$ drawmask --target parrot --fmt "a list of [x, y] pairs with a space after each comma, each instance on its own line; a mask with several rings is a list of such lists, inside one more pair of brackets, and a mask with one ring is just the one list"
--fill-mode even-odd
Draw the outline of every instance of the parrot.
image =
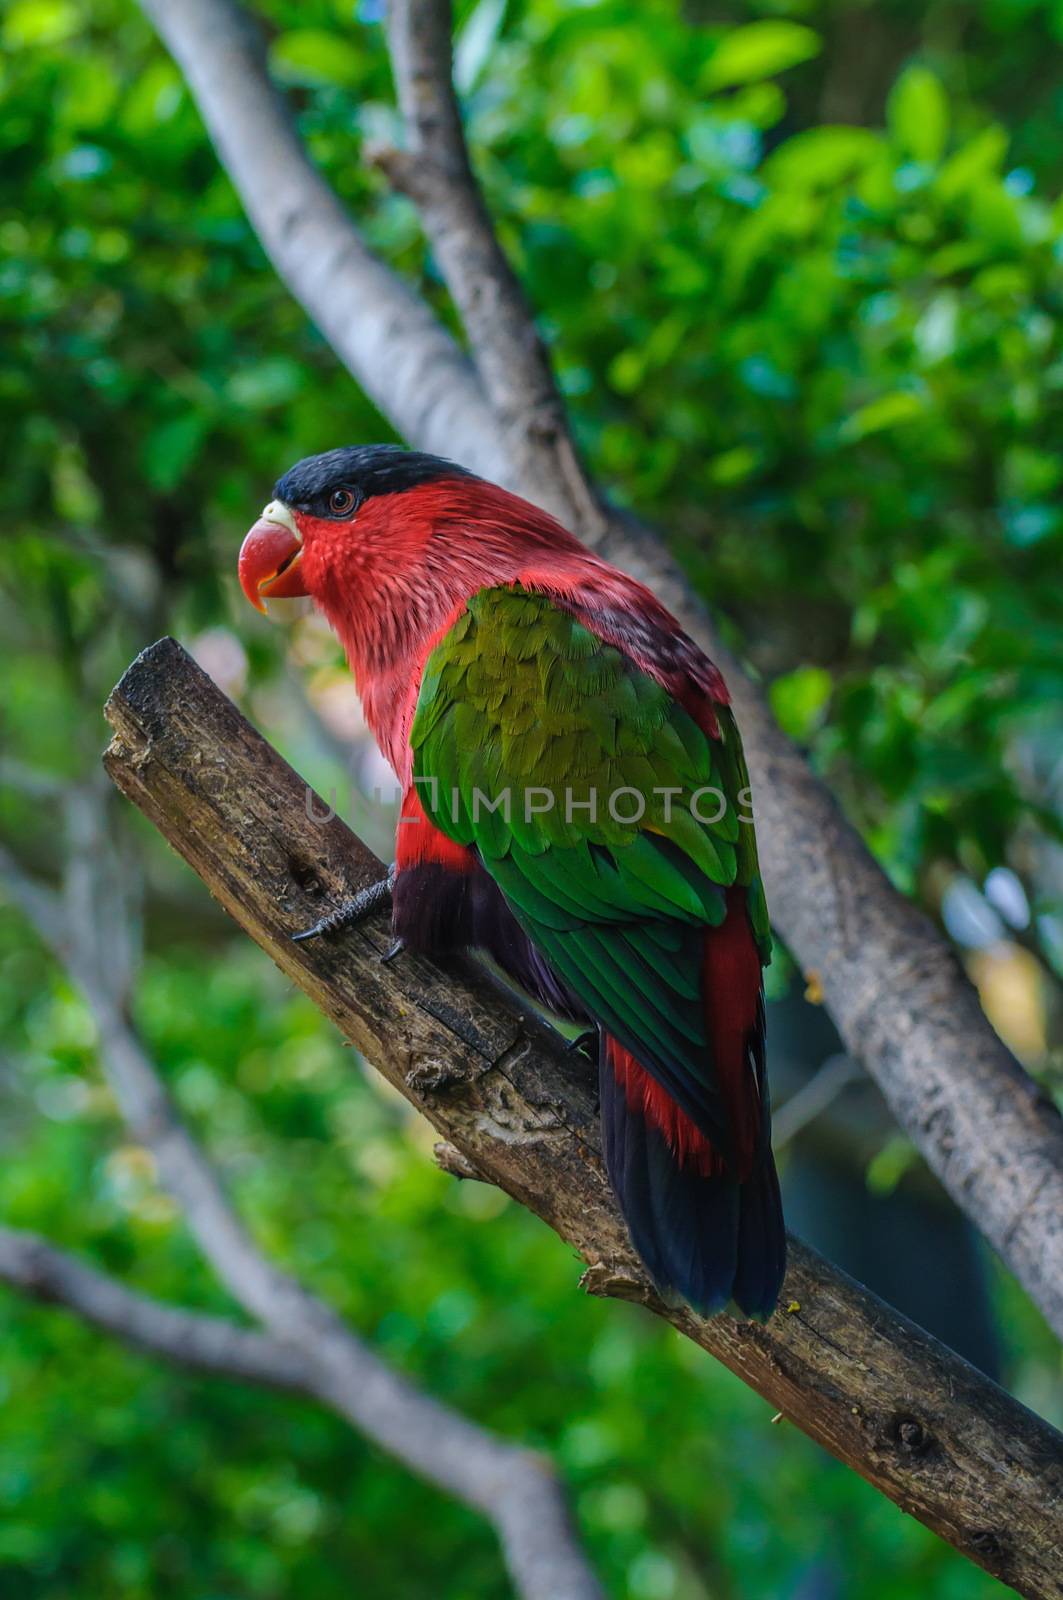
[[785, 1267], [786, 1237], [770, 1135], [763, 974], [772, 950], [744, 754], [728, 691], [718, 669], [647, 587], [614, 567], [538, 506], [440, 457], [385, 444], [341, 447], [301, 460], [281, 476], [238, 553], [240, 587], [260, 612], [273, 597], [309, 596], [339, 639], [354, 677], [367, 725], [398, 778], [402, 795], [390, 878], [296, 937], [333, 932], [390, 898], [396, 950], [434, 955], [478, 949], [555, 1020], [580, 1027], [596, 1046], [604, 1166], [635, 1250], [661, 1296], [708, 1317], [726, 1310], [763, 1322], [777, 1305]]

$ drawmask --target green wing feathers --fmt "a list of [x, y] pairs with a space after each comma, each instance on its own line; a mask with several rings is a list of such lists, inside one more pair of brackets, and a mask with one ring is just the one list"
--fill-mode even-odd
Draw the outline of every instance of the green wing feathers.
[[411, 733], [415, 782], [430, 820], [453, 841], [474, 848], [526, 932], [589, 1011], [655, 1074], [712, 1138], [727, 1144], [726, 1118], [712, 1067], [701, 998], [702, 935], [726, 917], [725, 891], [745, 886], [750, 917], [763, 961], [769, 959], [770, 941], [748, 808], [748, 779], [735, 722], [726, 706], [718, 708], [720, 738], [710, 738], [664, 688], [616, 648], [604, 642], [545, 594], [510, 587], [486, 589], [473, 596], [426, 663]]

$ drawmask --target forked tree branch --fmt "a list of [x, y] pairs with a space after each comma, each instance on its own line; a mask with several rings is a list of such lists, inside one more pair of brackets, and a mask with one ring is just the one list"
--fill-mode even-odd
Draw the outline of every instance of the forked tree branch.
[[[33, 1234], [0, 1227], [0, 1281], [43, 1303], [60, 1305], [132, 1348], [190, 1370], [303, 1396], [321, 1403], [437, 1487], [485, 1514], [498, 1528], [517, 1593], [529, 1600], [602, 1600], [602, 1591], [578, 1546], [560, 1488], [548, 1460], [496, 1438], [412, 1388], [330, 1317], [330, 1326], [293, 1326], [284, 1337], [240, 1326], [224, 1318], [170, 1306], [134, 1291]], [[450, 1477], [456, 1461], [461, 1471]]]
[[[806, 971], [815, 972], [844, 1043], [877, 1081], [895, 1115], [960, 1207], [985, 1234], [1055, 1327], [1063, 1335], [1063, 1121], [995, 1035], [953, 953], [922, 913], [895, 890], [797, 749], [781, 734], [763, 697], [734, 661], [659, 540], [608, 510], [599, 529], [574, 448], [560, 436], [536, 332], [491, 230], [463, 148], [446, 41], [447, 9], [437, 0], [397, 0], [392, 32], [400, 99], [410, 120], [411, 160], [439, 139], [437, 182], [428, 187], [399, 159], [469, 334], [476, 366], [467, 363], [421, 301], [372, 253], [306, 156], [283, 103], [267, 78], [261, 45], [235, 0], [140, 0], [184, 70], [218, 150], [278, 271], [362, 386], [409, 440], [516, 488], [582, 530], [611, 558], [647, 582], [723, 668], [733, 693], [751, 770], [765, 878], [773, 921]], [[553, 445], [542, 449], [544, 404]], [[521, 412], [518, 382], [528, 390]]]
[[[361, 1051], [441, 1132], [445, 1168], [495, 1183], [546, 1220], [586, 1260], [589, 1291], [639, 1301], [714, 1355], [815, 1439], [974, 1560], [1027, 1596], [1058, 1597], [1058, 1510], [1063, 1487], [1063, 1438], [957, 1357], [795, 1241], [780, 1310], [764, 1328], [721, 1317], [706, 1321], [681, 1305], [662, 1305], [633, 1254], [606, 1182], [600, 1154], [594, 1072], [470, 962], [444, 969], [406, 954], [382, 964], [389, 937], [384, 915], [336, 940], [293, 943], [290, 935], [380, 876], [381, 865], [337, 817], [305, 785], [173, 640], [163, 640], [137, 659], [114, 690], [106, 711], [115, 733], [104, 762], [117, 785], [145, 812], [237, 921]], [[291, 1335], [302, 1313], [285, 1296], [271, 1327]], [[269, 1310], [257, 1290], [247, 1303]]]
[[460, 453], [475, 470], [491, 475], [500, 466], [491, 413], [470, 364], [427, 305], [371, 251], [328, 185], [309, 161], [280, 96], [267, 76], [261, 30], [232, 0], [143, 0], [142, 8], [151, 18], [183, 71], [220, 156], [277, 271], [369, 397], [387, 414], [401, 414], [404, 431], [440, 454]]
[[0, 1229], [0, 1278], [40, 1298], [56, 1299], [126, 1342], [183, 1364], [291, 1390], [316, 1398], [425, 1480], [483, 1514], [496, 1528], [517, 1593], [527, 1600], [602, 1600], [602, 1592], [572, 1529], [563, 1492], [549, 1462], [480, 1428], [408, 1383], [350, 1331], [332, 1309], [262, 1253], [232, 1206], [214, 1166], [183, 1122], [128, 1013], [126, 963], [114, 959], [122, 914], [106, 915], [112, 887], [109, 842], [99, 794], [73, 790], [64, 803], [71, 843], [63, 895], [35, 884], [0, 850], [0, 879], [82, 990], [95, 1018], [102, 1065], [129, 1130], [154, 1156], [160, 1179], [178, 1203], [187, 1227], [219, 1279], [266, 1333], [157, 1303], [134, 1293], [30, 1235]]

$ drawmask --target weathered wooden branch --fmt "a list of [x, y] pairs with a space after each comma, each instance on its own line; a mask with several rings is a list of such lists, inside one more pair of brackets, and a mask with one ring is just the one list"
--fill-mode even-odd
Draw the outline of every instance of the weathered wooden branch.
[[294, 944], [290, 934], [381, 875], [378, 860], [312, 792], [172, 639], [144, 651], [116, 686], [106, 709], [115, 734], [104, 760], [113, 781], [148, 816], [246, 932], [440, 1132], [444, 1167], [497, 1184], [548, 1222], [584, 1258], [589, 1292], [641, 1302], [715, 1356], [812, 1437], [972, 1559], [1025, 1595], [1057, 1600], [1063, 1584], [1059, 1548], [1063, 1495], [1063, 1438], [990, 1381], [795, 1240], [781, 1308], [765, 1328], [720, 1317], [709, 1321], [658, 1300], [630, 1248], [605, 1180], [600, 1157], [593, 1071], [471, 961], [443, 968], [405, 954], [384, 965], [389, 937], [385, 915], [335, 940]]
[[466, 360], [426, 307], [371, 251], [311, 162], [266, 71], [261, 39], [235, 0], [139, 0], [187, 76], [210, 133], [277, 270], [363, 388], [413, 444], [456, 459], [545, 505], [652, 587], [722, 668], [734, 696], [752, 776], [762, 860], [773, 921], [806, 971], [815, 971], [844, 1043], [877, 1081], [896, 1117], [948, 1190], [1063, 1335], [1063, 1121], [993, 1032], [955, 956], [924, 915], [895, 890], [798, 750], [781, 733], [763, 697], [727, 650], [658, 536], [602, 506], [585, 479], [566, 427], [560, 427], [539, 337], [496, 241], [469, 165], [452, 86], [445, 0], [394, 0], [393, 59], [411, 147], [391, 165], [415, 200], [469, 335], [476, 366]]

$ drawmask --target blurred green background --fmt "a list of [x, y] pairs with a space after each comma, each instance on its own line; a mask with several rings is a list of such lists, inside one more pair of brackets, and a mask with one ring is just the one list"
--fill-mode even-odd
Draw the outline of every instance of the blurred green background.
[[[1060, 1088], [1063, 951], [1062, 429], [1063, 9], [1052, 0], [775, 0], [706, 4], [481, 0], [461, 10], [456, 66], [477, 158], [505, 243], [540, 310], [583, 444], [606, 483], [659, 524], [769, 690], [780, 720], [836, 789], [898, 886], [920, 899], [957, 942], [996, 1025], [1050, 1091]], [[166, 630], [179, 636], [266, 732], [387, 856], [389, 808], [372, 797], [383, 781], [332, 640], [311, 617], [269, 628], [237, 595], [234, 553], [279, 472], [303, 453], [389, 435], [265, 263], [176, 71], [130, 0], [10, 0], [0, 8], [0, 389], [4, 489], [1, 734], [6, 758], [73, 782], [93, 771], [104, 739], [100, 702], [134, 652]], [[580, 1525], [612, 1595], [639, 1600], [982, 1599], [1005, 1592], [799, 1435], [728, 1374], [644, 1315], [577, 1294], [578, 1262], [546, 1229], [494, 1191], [437, 1172], [428, 1130], [341, 1046], [332, 1030], [229, 925], [193, 878], [117, 799], [113, 823], [142, 902], [145, 952], [136, 1016], [184, 1112], [206, 1140], [263, 1243], [329, 1298], [401, 1368], [479, 1420], [554, 1453], [571, 1487]], [[0, 1593], [9, 1600], [242, 1600], [503, 1596], [509, 1587], [490, 1532], [311, 1406], [172, 1372], [0, 1289]], [[44, 1232], [155, 1295], [228, 1310], [141, 1152], [125, 1141], [97, 1064], [91, 1016], [22, 920], [5, 911], [0, 930], [0, 1220]], [[935, 1265], [952, 1316], [985, 1324], [976, 1355], [1026, 1401], [1063, 1421], [1058, 1348], [1022, 1293], [966, 1240], [947, 1261], [926, 1260], [927, 1216], [957, 1230], [907, 1146], [858, 1084], [783, 1152], [797, 1223], [833, 1254], [856, 1263], [835, 1214], [858, 1196], [898, 1295]], [[412, 210], [360, 166], [361, 140], [397, 135], [378, 3], [261, 0], [273, 64], [311, 150], [379, 248], [447, 311]], [[784, 1091], [838, 1048], [784, 951], [770, 977]], [[62, 849], [57, 811], [13, 783], [3, 794], [0, 834], [42, 878], [55, 877]]]

